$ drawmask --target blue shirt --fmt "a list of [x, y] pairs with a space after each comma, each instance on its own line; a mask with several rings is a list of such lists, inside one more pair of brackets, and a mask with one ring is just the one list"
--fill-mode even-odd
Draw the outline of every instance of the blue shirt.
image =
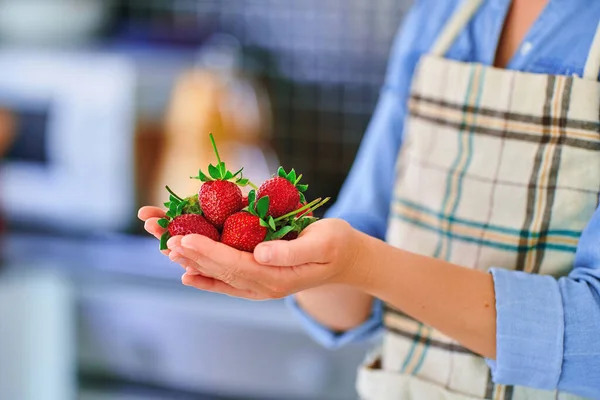
[[[496, 361], [488, 360], [495, 382], [553, 390], [558, 389], [584, 396], [600, 398], [600, 211], [597, 210], [579, 242], [573, 271], [561, 279], [491, 268], [495, 285], [497, 316], [497, 356]], [[328, 212], [328, 217], [342, 218], [357, 229], [375, 237], [384, 239], [393, 187], [395, 163], [402, 140], [407, 98], [414, 68], [420, 56], [428, 52], [444, 24], [459, 4], [459, 0], [419, 0], [407, 16], [393, 46], [386, 79], [378, 104], [352, 169], [336, 203]], [[600, 0], [551, 0], [506, 68], [544, 74], [581, 75], [600, 17]], [[484, 3], [468, 26], [460, 35], [447, 54], [447, 58], [492, 65], [510, 0], [489, 0]], [[289, 298], [288, 303], [314, 338], [329, 348], [336, 348], [348, 343], [369, 338], [382, 328], [382, 306], [376, 301], [371, 319], [353, 330], [337, 335], [312, 320]]]

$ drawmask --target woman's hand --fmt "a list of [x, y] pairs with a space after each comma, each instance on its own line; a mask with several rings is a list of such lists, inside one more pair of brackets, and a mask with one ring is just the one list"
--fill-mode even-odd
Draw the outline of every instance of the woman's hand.
[[[149, 206], [145, 206], [140, 209], [138, 213], [138, 218], [145, 222], [144, 229], [158, 239], [162, 236], [165, 231], [165, 229], [160, 226], [157, 221], [160, 219], [165, 217], [165, 211], [157, 207]], [[179, 264], [184, 268], [193, 268], [194, 264], [185, 260], [180, 260]], [[168, 249], [160, 251], [165, 255], [169, 256], [172, 261], [176, 261], [174, 259], [178, 255], [171, 255], [171, 251]], [[198, 271], [194, 270], [196, 274], [201, 275]]]
[[262, 243], [255, 250], [254, 254], [237, 250], [199, 235], [193, 235], [174, 237], [169, 240], [170, 258], [188, 269], [182, 278], [183, 283], [201, 290], [217, 292], [237, 297], [258, 300], [281, 298], [302, 290], [331, 283], [351, 284], [364, 278], [368, 272], [363, 270], [368, 263], [359, 261], [364, 245], [363, 235], [354, 230], [346, 222], [335, 219], [324, 219], [313, 224], [303, 231], [299, 238], [291, 241], [275, 241]]
[[[166, 212], [162, 209], [157, 207], [150, 206], [146, 206], [141, 208], [138, 212], [138, 218], [144, 222], [144, 229], [149, 233], [155, 237], [160, 240], [160, 238], [165, 231], [165, 229], [158, 225], [158, 220], [165, 217]], [[162, 253], [169, 256], [170, 250], [163, 250]]]

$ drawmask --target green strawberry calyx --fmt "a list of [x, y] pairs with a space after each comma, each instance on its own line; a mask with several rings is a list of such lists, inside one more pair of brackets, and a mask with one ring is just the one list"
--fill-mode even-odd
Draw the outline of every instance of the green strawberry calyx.
[[225, 162], [221, 161], [221, 160], [212, 132], [209, 135], [213, 149], [217, 159], [217, 165], [209, 164], [208, 169], [208, 176], [200, 168], [197, 176], [189, 177], [192, 179], [197, 179], [203, 182], [216, 181], [214, 180], [231, 181], [238, 185], [243, 187], [248, 185], [257, 190], [257, 187], [248, 179], [243, 177], [243, 167], [234, 173], [227, 169]]
[[285, 179], [292, 183], [298, 190], [300, 196], [300, 200], [303, 204], [306, 200], [305, 199], [304, 192], [308, 189], [308, 185], [299, 183], [302, 177], [302, 173], [298, 175], [293, 167], [288, 174], [283, 167], [279, 167], [277, 172], [277, 176]]
[[309, 225], [318, 220], [317, 218], [305, 215], [315, 210], [328, 202], [330, 198], [326, 198], [324, 199], [318, 198], [294, 211], [274, 219], [270, 216], [267, 222], [269, 229], [265, 241], [276, 240], [283, 238], [287, 234], [293, 231], [299, 233]]
[[264, 196], [257, 200], [256, 190], [251, 190], [248, 194], [248, 206], [243, 210], [259, 218], [259, 225], [267, 229], [267, 234], [264, 241], [273, 240], [274, 237], [281, 238], [292, 229], [288, 227], [284, 226], [271, 216], [266, 216], [269, 208], [269, 196]]
[[[195, 214], [202, 215], [202, 211], [199, 203], [197, 194], [186, 198], [182, 198], [175, 193], [167, 186], [165, 187], [170, 194], [169, 201], [163, 204], [168, 208], [165, 217], [160, 219], [157, 221], [158, 225], [165, 229], [168, 228], [169, 223], [178, 216], [185, 214]], [[169, 231], [165, 231], [161, 237], [160, 242], [160, 250], [167, 250], [167, 242], [170, 237]]]

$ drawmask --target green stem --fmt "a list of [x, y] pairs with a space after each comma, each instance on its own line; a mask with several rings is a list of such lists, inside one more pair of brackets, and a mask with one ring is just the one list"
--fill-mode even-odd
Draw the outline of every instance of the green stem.
[[321, 198], [318, 198], [298, 209], [286, 214], [279, 217], [274, 220], [276, 222], [297, 214], [312, 207], [314, 205], [322, 200]]
[[248, 181], [248, 185], [253, 189], [257, 191], [259, 190], [259, 187], [250, 181]]
[[243, 171], [244, 168], [243, 167], [241, 168], [236, 172], [233, 175], [232, 179], [234, 178]]
[[184, 201], [184, 199], [183, 199], [176, 194], [167, 186], [165, 186], [168, 192], [172, 195], [177, 199], [180, 201]]
[[318, 208], [322, 206], [327, 203], [330, 199], [330, 197], [328, 197], [326, 198], [318, 204], [311, 208], [306, 210], [299, 216], [296, 218], [301, 218], [305, 216], [310, 212], [314, 211]]
[[212, 133], [209, 134], [209, 135], [212, 145], [214, 151], [217, 158], [219, 165], [221, 162], [220, 155], [219, 155], [215, 140]]

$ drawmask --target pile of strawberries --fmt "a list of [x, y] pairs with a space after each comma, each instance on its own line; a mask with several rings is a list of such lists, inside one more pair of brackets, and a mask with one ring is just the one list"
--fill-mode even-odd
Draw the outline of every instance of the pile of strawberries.
[[[329, 198], [315, 200], [307, 203], [303, 193], [307, 190], [308, 185], [300, 184], [301, 177], [293, 169], [288, 173], [280, 166], [276, 175], [265, 181], [259, 188], [242, 175], [243, 168], [234, 173], [228, 170], [220, 158], [212, 133], [210, 138], [217, 160], [217, 165], [208, 165], [208, 176], [200, 170], [197, 176], [190, 178], [200, 180], [202, 184], [197, 194], [184, 198], [177, 195], [167, 186], [171, 199], [164, 204], [168, 209], [166, 217], [158, 221], [159, 225], [167, 230], [161, 238], [160, 249], [165, 250], [168, 239], [173, 236], [196, 234], [203, 235], [242, 251], [252, 252], [259, 243], [271, 240], [292, 240], [298, 237], [299, 233], [309, 225], [317, 220], [313, 215], [313, 211], [327, 202]], [[244, 197], [240, 187], [249, 186], [254, 188]]]

